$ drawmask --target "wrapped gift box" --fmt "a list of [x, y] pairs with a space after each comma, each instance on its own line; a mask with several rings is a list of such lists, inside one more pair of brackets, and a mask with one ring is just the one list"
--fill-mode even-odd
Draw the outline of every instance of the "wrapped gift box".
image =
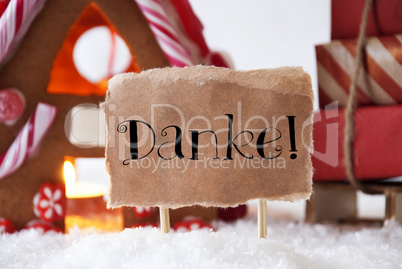
[[[355, 116], [355, 127], [354, 162], [355, 174], [358, 179], [363, 180], [383, 179], [402, 175], [402, 105], [396, 105], [394, 106], [382, 106], [362, 107], [357, 109]], [[343, 145], [345, 120], [344, 119], [344, 109], [327, 109], [316, 112], [314, 116], [314, 126], [313, 130], [314, 146], [314, 152], [312, 159], [314, 170], [314, 174], [313, 179], [317, 181], [332, 180], [343, 180], [347, 179], [345, 170]]]
[[[390, 105], [402, 103], [402, 34], [392, 36], [368, 38], [363, 57], [363, 68], [361, 70], [357, 85], [358, 103], [365, 105]], [[320, 106], [322, 108], [335, 101], [338, 101], [340, 106], [345, 106], [348, 98], [348, 94], [352, 79], [356, 54], [356, 47], [357, 43], [356, 39], [349, 39], [345, 40], [336, 40], [324, 45], [316, 45], [317, 68]]]
[[[331, 7], [331, 39], [357, 38], [362, 17], [365, 0], [332, 0]], [[373, 1], [373, 5], [369, 13], [366, 34], [368, 36], [393, 35], [392, 34], [402, 33], [402, 1], [398, 0], [382, 0], [380, 1]]]

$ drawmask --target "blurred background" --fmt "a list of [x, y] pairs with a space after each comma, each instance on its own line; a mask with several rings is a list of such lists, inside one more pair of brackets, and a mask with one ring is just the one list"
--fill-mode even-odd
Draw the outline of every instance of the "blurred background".
[[[317, 95], [317, 73], [316, 68], [315, 45], [330, 42], [330, 0], [284, 0], [280, 1], [266, 0], [250, 0], [246, 1], [234, 0], [205, 0], [201, 1], [189, 0], [194, 11], [204, 25], [204, 35], [211, 50], [225, 53], [231, 60], [235, 69], [245, 70], [286, 66], [302, 66], [312, 77], [313, 90]], [[95, 158], [93, 159], [76, 159], [77, 181], [86, 181], [90, 179], [105, 186], [109, 186], [109, 175], [102, 169], [92, 169], [96, 167], [104, 167], [104, 159]], [[297, 203], [279, 202], [268, 202], [269, 216], [295, 220], [303, 220], [305, 215], [305, 201]], [[359, 192], [358, 197], [359, 216], [371, 218], [384, 218], [385, 196], [368, 196]], [[249, 201], [249, 210], [253, 211], [256, 207], [256, 201]], [[318, 109], [318, 102], [316, 97], [314, 108]]]
[[[288, 66], [301, 66], [311, 75], [315, 94], [317, 90], [316, 60], [314, 46], [321, 43], [330, 42], [330, 0], [285, 0], [281, 1], [267, 0], [250, 0], [246, 1], [232, 0], [222, 0], [218, 1], [208, 0], [199, 1], [190, 0], [192, 7], [204, 26], [204, 35], [211, 50], [224, 51], [230, 56], [236, 69], [244, 70]], [[316, 109], [318, 104], [316, 99]]]

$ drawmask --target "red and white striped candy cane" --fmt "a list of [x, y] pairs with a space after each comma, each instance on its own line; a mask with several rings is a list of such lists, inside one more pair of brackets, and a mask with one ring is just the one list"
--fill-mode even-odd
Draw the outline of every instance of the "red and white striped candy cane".
[[36, 152], [41, 141], [50, 128], [55, 118], [57, 111], [56, 107], [43, 103], [39, 103], [31, 116], [7, 151], [0, 156], [0, 179], [2, 179], [14, 172], [30, 157]]
[[167, 14], [163, 7], [158, 0], [135, 0], [149, 24], [151, 29], [163, 51], [167, 57], [170, 62], [172, 66], [176, 66], [181, 67], [194, 65], [193, 61], [189, 54], [179, 40], [178, 35], [176, 31], [170, 22]]
[[33, 20], [39, 12], [43, 5], [46, 0], [11, 0], [3, 14], [0, 19], [0, 64], [12, 53], [14, 48], [23, 37], [28, 29]]

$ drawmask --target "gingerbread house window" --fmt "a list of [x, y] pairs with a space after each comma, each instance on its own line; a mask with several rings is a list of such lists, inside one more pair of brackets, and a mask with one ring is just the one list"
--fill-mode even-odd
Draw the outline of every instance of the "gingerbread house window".
[[106, 136], [105, 117], [104, 113], [97, 105], [88, 103], [84, 103], [76, 106], [67, 114], [67, 118], [65, 122], [65, 127], [66, 135], [69, 141], [74, 145], [83, 148], [101, 147], [105, 147], [106, 143]]
[[126, 43], [118, 33], [116, 29], [107, 17], [95, 3], [91, 3], [86, 7], [68, 33], [60, 50], [55, 58], [50, 76], [50, 80], [47, 88], [47, 92], [53, 94], [66, 94], [83, 96], [94, 95], [105, 95], [107, 88], [107, 80], [117, 73], [128, 72], [138, 72], [139, 68], [135, 62], [135, 58]]

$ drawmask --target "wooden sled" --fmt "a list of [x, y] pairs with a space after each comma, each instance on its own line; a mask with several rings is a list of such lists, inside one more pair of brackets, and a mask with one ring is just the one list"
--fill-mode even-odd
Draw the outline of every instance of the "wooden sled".
[[376, 182], [364, 183], [364, 187], [370, 190], [370, 191], [385, 195], [386, 199], [385, 212], [385, 218], [382, 220], [372, 220], [358, 219], [357, 212], [357, 190], [347, 182], [314, 182], [313, 194], [310, 199], [306, 204], [306, 222], [311, 223], [330, 221], [340, 223], [346, 223], [381, 222], [384, 224], [393, 219], [402, 224], [402, 182]]

